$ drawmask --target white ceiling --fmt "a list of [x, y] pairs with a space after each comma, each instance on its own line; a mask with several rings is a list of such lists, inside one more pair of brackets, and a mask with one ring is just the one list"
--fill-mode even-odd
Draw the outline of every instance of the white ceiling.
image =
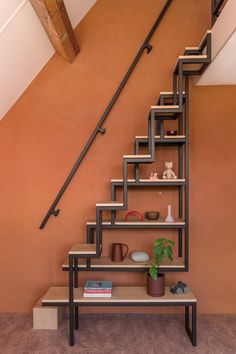
[[236, 0], [228, 0], [220, 16], [215, 24], [212, 29], [212, 61], [211, 63], [201, 77], [196, 79], [197, 85], [236, 85]]
[[[30, 0], [0, 0], [0, 50], [1, 54], [0, 59], [0, 119], [4, 116], [38, 74], [55, 52], [55, 51], [29, 1]], [[97, 0], [64, 0], [65, 4], [73, 26], [75, 28]]]
[[17, 8], [22, 2], [22, 0], [10, 0], [4, 1], [4, 0], [0, 2], [0, 29], [6, 21], [7, 21]]

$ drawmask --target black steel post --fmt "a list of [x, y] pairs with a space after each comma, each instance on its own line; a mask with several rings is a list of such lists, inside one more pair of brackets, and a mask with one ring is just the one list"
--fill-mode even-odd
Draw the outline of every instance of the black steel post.
[[188, 253], [189, 247], [189, 77], [185, 75], [185, 90], [186, 94], [185, 103], [185, 136], [186, 140], [185, 147], [185, 174], [184, 172], [185, 178], [185, 196], [184, 194], [185, 202], [185, 222], [186, 226], [185, 231], [185, 264], [186, 270], [188, 270], [189, 264], [189, 251]]
[[195, 304], [192, 304], [192, 344], [193, 346], [197, 346], [197, 303], [193, 303]]
[[[114, 201], [116, 200], [116, 188], [114, 184], [115, 183], [111, 183], [111, 200]], [[114, 225], [116, 217], [116, 210], [111, 210], [111, 223]]]
[[74, 344], [74, 329], [75, 323], [74, 303], [74, 295], [73, 276], [73, 272], [74, 260], [72, 255], [69, 255], [69, 342], [70, 346], [73, 346]]
[[[134, 178], [137, 183], [140, 177], [139, 172], [140, 172], [139, 168], [139, 164], [137, 162], [134, 166]], [[136, 138], [134, 145], [134, 151], [135, 155], [139, 154], [139, 142]]]

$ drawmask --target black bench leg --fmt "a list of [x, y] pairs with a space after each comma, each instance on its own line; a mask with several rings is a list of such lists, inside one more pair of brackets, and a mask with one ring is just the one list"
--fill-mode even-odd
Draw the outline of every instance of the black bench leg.
[[70, 346], [73, 346], [74, 344], [74, 325], [75, 327], [74, 322], [74, 306], [70, 306], [69, 309], [69, 342]]
[[79, 328], [79, 308], [77, 305], [75, 308], [75, 329], [78, 330]]
[[189, 306], [185, 306], [185, 327], [189, 337], [193, 346], [197, 346], [197, 304], [195, 303], [191, 305], [192, 309], [192, 329], [190, 329], [189, 324]]

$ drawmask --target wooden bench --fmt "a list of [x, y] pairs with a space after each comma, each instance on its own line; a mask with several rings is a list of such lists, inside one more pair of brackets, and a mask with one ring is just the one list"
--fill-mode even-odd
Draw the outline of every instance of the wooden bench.
[[[74, 345], [74, 329], [78, 329], [78, 307], [83, 306], [179, 306], [185, 307], [185, 327], [189, 337], [193, 346], [197, 346], [197, 330], [196, 326], [197, 316], [197, 301], [193, 293], [179, 295], [173, 294], [170, 292], [168, 287], [166, 287], [164, 296], [160, 297], [152, 297], [146, 294], [146, 287], [113, 287], [112, 292], [112, 298], [83, 298], [83, 288], [81, 287], [73, 289], [73, 302], [69, 302], [69, 287], [51, 287], [42, 299], [42, 306], [69, 306], [70, 312], [70, 323], [69, 327], [70, 345]], [[189, 324], [190, 320], [190, 308], [192, 309], [191, 328]]]

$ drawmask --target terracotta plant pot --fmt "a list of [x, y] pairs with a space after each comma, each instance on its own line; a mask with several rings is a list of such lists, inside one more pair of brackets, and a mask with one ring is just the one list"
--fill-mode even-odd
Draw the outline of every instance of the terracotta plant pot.
[[147, 273], [147, 294], [154, 297], [160, 297], [164, 295], [165, 293], [165, 275], [163, 274], [159, 274], [157, 278], [157, 280], [155, 280], [151, 277], [149, 273]]

